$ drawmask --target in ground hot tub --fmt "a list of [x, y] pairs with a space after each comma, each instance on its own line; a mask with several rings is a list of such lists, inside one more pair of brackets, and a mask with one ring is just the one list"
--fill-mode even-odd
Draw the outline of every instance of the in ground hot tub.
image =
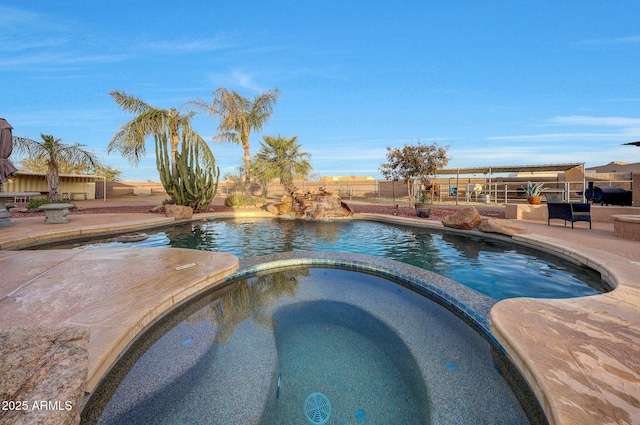
[[[339, 268], [298, 266], [272, 269], [240, 278], [219, 289], [203, 295], [182, 306], [146, 332], [102, 382], [83, 411], [83, 423], [171, 424], [182, 423], [234, 424], [335, 423], [406, 423], [419, 424], [442, 423], [528, 423], [527, 416], [493, 362], [496, 347], [483, 334], [446, 308], [411, 289], [382, 276]], [[474, 299], [489, 299], [475, 292]], [[457, 284], [462, 292], [471, 291]]]

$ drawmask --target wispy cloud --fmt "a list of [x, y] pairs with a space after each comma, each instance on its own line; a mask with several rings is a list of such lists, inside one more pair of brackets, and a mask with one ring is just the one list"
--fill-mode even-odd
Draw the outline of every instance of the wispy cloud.
[[[609, 117], [583, 116], [559, 116], [551, 118], [540, 124], [540, 128], [553, 127], [557, 131], [545, 133], [522, 134], [486, 137], [490, 141], [529, 142], [596, 142], [609, 141], [613, 142], [624, 141], [630, 138], [634, 139], [640, 137], [640, 118], [615, 116]], [[599, 131], [589, 131], [593, 127], [604, 127]], [[575, 131], [576, 127], [583, 131]]]
[[264, 87], [257, 81], [259, 77], [256, 72], [249, 72], [237, 67], [226, 73], [219, 73], [209, 74], [207, 78], [210, 82], [211, 87], [228, 87], [234, 90], [237, 88], [248, 90], [255, 92], [260, 92], [268, 89]]
[[343, 145], [338, 149], [329, 148], [323, 149], [316, 148], [306, 149], [306, 150], [311, 156], [312, 160], [335, 161], [343, 161], [347, 158], [349, 162], [356, 163], [359, 161], [376, 160], [384, 161], [386, 157], [386, 149], [378, 147], [359, 148], [348, 145]]
[[569, 125], [598, 126], [629, 127], [636, 127], [640, 128], [640, 118], [616, 117], [605, 117], [583, 116], [562, 116], [551, 118], [548, 122], [552, 124]]
[[600, 45], [623, 44], [631, 44], [640, 43], [640, 35], [633, 35], [631, 36], [617, 37], [585, 40], [578, 43], [578, 44], [589, 45]]
[[26, 68], [32, 68], [39, 65], [47, 65], [46, 71], [50, 71], [56, 68], [82, 65], [87, 64], [99, 64], [120, 62], [130, 58], [125, 54], [87, 54], [77, 51], [55, 52], [48, 51], [44, 52], [36, 52], [3, 59], [0, 63], [0, 71], [16, 70]]
[[212, 38], [199, 39], [164, 40], [144, 41], [139, 42], [138, 46], [141, 50], [148, 51], [160, 51], [166, 54], [174, 54], [197, 53], [213, 51], [223, 49], [227, 49], [236, 48], [245, 44], [237, 38], [229, 34], [222, 34]]
[[243, 44], [240, 40], [231, 34], [223, 34], [213, 37], [200, 39], [156, 40], [141, 39], [137, 40], [125, 39], [117, 34], [98, 34], [85, 30], [82, 25], [72, 22], [62, 22], [49, 16], [17, 8], [0, 7], [0, 59], [0, 71], [24, 70], [36, 70], [38, 65], [46, 65], [49, 70], [73, 66], [121, 62], [150, 53], [167, 55], [188, 54], [207, 52], [223, 49], [237, 48]]
[[575, 141], [591, 141], [612, 140], [618, 140], [622, 135], [615, 133], [603, 133], [581, 132], [579, 133], [553, 133], [531, 134], [512, 135], [502, 136], [490, 136], [486, 140], [495, 141], [528, 142], [552, 142]]
[[571, 146], [565, 149], [561, 146], [554, 150], [542, 149], [538, 146], [493, 146], [480, 149], [476, 148], [464, 149], [452, 149], [451, 154], [453, 160], [447, 168], [496, 165], [516, 165], [539, 164], [585, 162], [594, 165], [609, 162], [615, 158], [628, 158], [630, 150], [620, 146], [613, 148], [606, 146], [590, 145], [587, 149], [577, 152]]

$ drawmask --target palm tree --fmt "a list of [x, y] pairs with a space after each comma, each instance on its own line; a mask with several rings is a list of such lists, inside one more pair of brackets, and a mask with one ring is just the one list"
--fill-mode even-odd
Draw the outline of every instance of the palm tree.
[[155, 108], [147, 104], [138, 98], [119, 91], [114, 90], [109, 93], [118, 105], [125, 111], [137, 114], [135, 118], [125, 124], [112, 139], [106, 152], [118, 151], [126, 158], [137, 165], [146, 152], [145, 141], [148, 136], [163, 136], [168, 138], [171, 146], [171, 174], [174, 178], [177, 174], [177, 157], [178, 147], [181, 141], [180, 132], [192, 134], [199, 143], [206, 145], [199, 135], [191, 129], [191, 119], [196, 113], [192, 111], [183, 115], [180, 111], [174, 108], [168, 109]]
[[253, 131], [259, 131], [268, 120], [273, 112], [273, 107], [281, 92], [277, 89], [266, 91], [251, 100], [241, 96], [236, 91], [229, 91], [224, 88], [219, 88], [212, 93], [214, 98], [210, 106], [199, 101], [194, 103], [209, 110], [211, 116], [220, 115], [220, 121], [218, 129], [220, 134], [214, 136], [214, 140], [225, 142], [238, 143], [242, 145], [244, 152], [245, 189], [248, 189], [250, 182], [250, 174], [251, 164], [249, 135]]
[[14, 145], [20, 152], [25, 153], [36, 163], [44, 163], [46, 166], [46, 174], [49, 191], [48, 198], [49, 202], [57, 202], [59, 199], [58, 189], [59, 181], [59, 171], [61, 166], [65, 164], [76, 164], [93, 168], [101, 166], [96, 156], [87, 150], [81, 149], [84, 145], [77, 143], [70, 145], [61, 144], [61, 139], [57, 139], [50, 135], [41, 134], [42, 142], [35, 141], [27, 138], [17, 137], [13, 138]]
[[308, 161], [310, 154], [300, 151], [301, 146], [297, 141], [297, 136], [286, 138], [279, 135], [278, 137], [266, 136], [263, 137], [264, 141], [256, 155], [252, 169], [253, 173], [260, 179], [272, 179], [276, 177], [280, 177], [280, 183], [284, 185], [286, 192], [290, 194], [294, 193], [296, 189], [293, 183], [294, 178], [299, 177], [304, 177], [311, 171], [312, 167]]

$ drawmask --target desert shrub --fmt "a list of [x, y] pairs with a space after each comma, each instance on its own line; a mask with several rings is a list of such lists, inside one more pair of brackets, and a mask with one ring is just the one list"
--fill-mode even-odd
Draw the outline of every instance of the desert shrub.
[[[28, 203], [27, 206], [28, 209], [36, 209], [43, 205], [51, 203], [48, 199], [47, 196], [41, 196], [37, 197], [32, 197]], [[64, 199], [66, 200], [59, 200], [55, 202], [57, 203], [67, 203], [71, 204], [72, 202], [69, 200]]]
[[251, 201], [252, 205], [262, 205], [266, 204], [266, 198], [257, 196], [254, 196]]
[[227, 197], [224, 202], [225, 206], [230, 207], [242, 206], [246, 206], [248, 203], [248, 201], [245, 195], [241, 193], [232, 193], [227, 196]]

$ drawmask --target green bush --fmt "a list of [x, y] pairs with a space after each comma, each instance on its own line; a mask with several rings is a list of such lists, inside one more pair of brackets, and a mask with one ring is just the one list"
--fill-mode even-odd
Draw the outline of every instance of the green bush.
[[[51, 203], [47, 200], [49, 199], [45, 196], [40, 196], [31, 198], [27, 206], [28, 209], [36, 209], [43, 205]], [[71, 203], [71, 201], [67, 200], [60, 200], [55, 203]]]
[[252, 199], [252, 205], [262, 205], [266, 204], [266, 198], [258, 196], [254, 196]]
[[32, 197], [27, 205], [28, 210], [29, 209], [36, 209], [40, 207], [42, 205], [49, 203], [47, 197], [45, 196], [40, 196], [38, 197]]
[[227, 197], [224, 202], [225, 206], [230, 207], [242, 206], [246, 206], [248, 203], [248, 201], [245, 195], [241, 193], [232, 193], [227, 196]]

